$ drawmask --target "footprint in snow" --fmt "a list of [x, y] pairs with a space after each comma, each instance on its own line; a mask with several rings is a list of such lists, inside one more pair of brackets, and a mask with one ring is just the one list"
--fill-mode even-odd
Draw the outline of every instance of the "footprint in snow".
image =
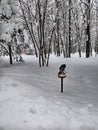
[[12, 83], [12, 84], [13, 87], [17, 87], [19, 85], [16, 83]]
[[35, 114], [36, 113], [36, 109], [34, 108], [29, 108], [29, 112], [32, 114]]
[[29, 121], [27, 120], [22, 121], [25, 123], [26, 123]]

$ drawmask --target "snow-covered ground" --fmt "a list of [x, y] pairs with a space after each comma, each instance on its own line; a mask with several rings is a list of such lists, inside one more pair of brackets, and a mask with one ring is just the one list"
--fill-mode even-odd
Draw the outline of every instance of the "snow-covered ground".
[[[14, 63], [14, 65], [9, 65], [8, 57], [0, 57], [0, 130], [98, 130], [98, 58], [92, 57], [94, 58], [76, 58], [78, 57], [67, 58], [51, 56], [50, 63], [49, 67], [38, 67], [38, 60], [33, 56], [24, 56], [25, 62], [23, 63]], [[64, 93], [59, 92], [61, 88], [60, 84], [61, 80], [57, 77], [58, 71], [59, 66], [65, 62], [67, 66], [66, 70], [67, 72], [67, 76], [64, 80]]]

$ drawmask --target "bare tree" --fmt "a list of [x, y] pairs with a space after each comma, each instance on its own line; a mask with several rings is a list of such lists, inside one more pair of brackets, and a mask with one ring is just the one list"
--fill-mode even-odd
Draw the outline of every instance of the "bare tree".
[[71, 57], [71, 0], [69, 0], [69, 57]]
[[87, 6], [86, 11], [87, 15], [86, 13], [87, 17], [87, 23], [86, 34], [87, 38], [86, 45], [86, 58], [90, 57], [91, 43], [90, 29], [90, 0], [87, 0], [87, 4], [86, 8]]

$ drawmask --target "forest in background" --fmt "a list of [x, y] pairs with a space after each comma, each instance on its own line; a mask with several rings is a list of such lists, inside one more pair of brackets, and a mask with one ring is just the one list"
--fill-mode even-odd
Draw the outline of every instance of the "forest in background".
[[81, 53], [84, 52], [86, 58], [92, 56], [92, 52], [94, 49], [96, 56], [98, 52], [98, 4], [97, 0], [63, 0], [0, 0], [0, 55], [9, 55], [10, 63], [11, 64], [13, 64], [13, 58], [17, 61], [22, 60], [22, 56], [21, 56], [23, 53], [28, 54], [28, 52], [37, 56], [39, 60], [39, 66], [48, 66], [49, 64], [49, 58], [50, 54], [54, 53], [55, 55], [59, 56], [62, 54], [66, 57], [71, 57], [71, 54], [74, 53], [78, 52], [79, 53], [79, 57], [81, 57]]

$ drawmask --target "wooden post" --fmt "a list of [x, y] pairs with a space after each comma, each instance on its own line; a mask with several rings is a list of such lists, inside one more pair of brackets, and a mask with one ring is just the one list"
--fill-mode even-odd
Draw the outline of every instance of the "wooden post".
[[61, 93], [63, 93], [63, 78], [61, 78]]

